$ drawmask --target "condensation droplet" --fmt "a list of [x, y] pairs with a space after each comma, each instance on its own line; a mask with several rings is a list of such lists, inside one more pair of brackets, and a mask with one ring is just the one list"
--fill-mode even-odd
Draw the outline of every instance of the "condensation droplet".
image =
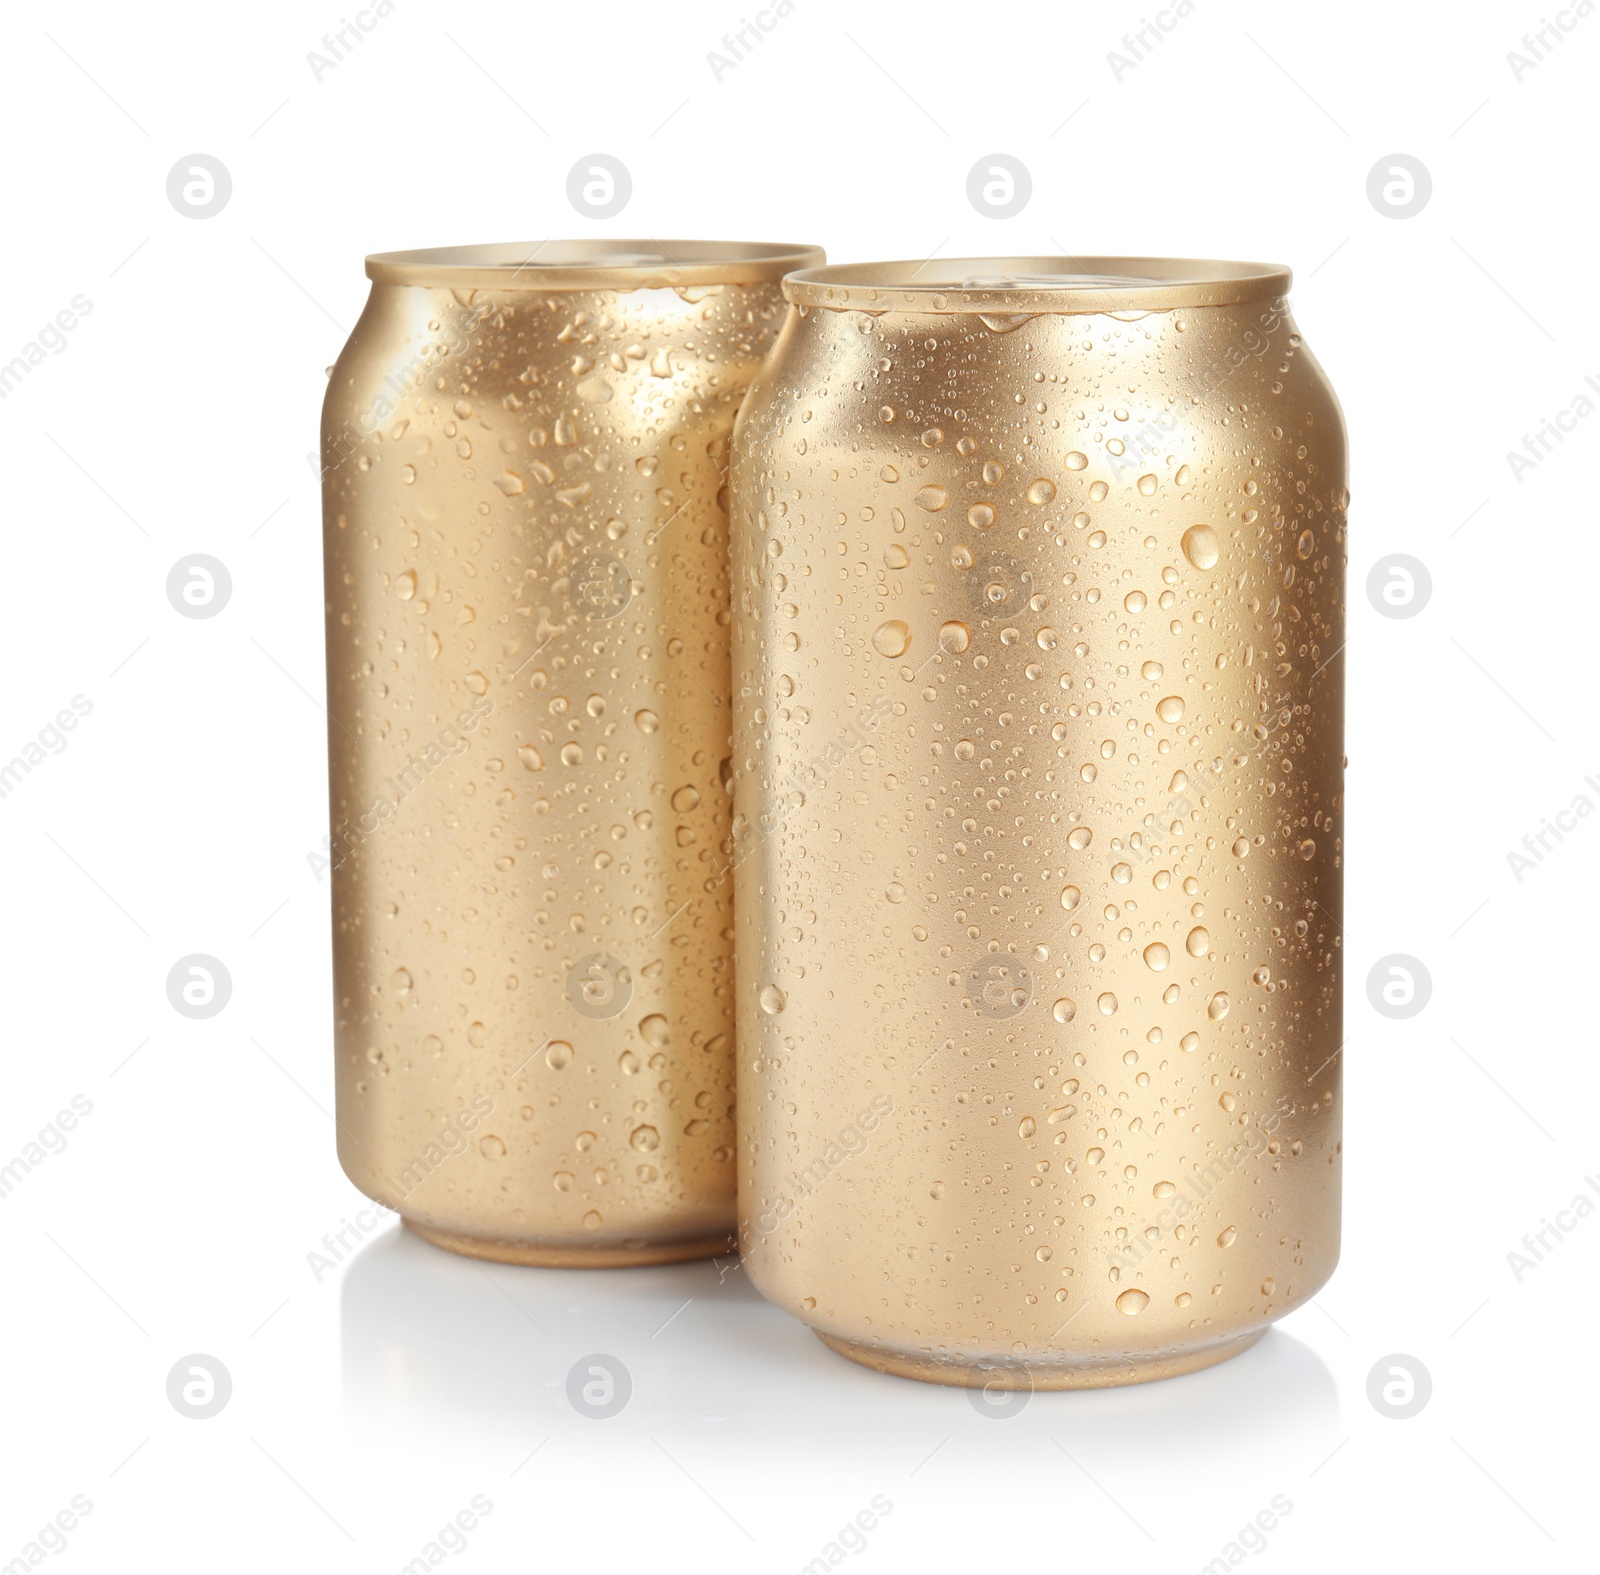
[[1190, 527], [1181, 537], [1181, 546], [1185, 556], [1195, 568], [1208, 571], [1217, 564], [1220, 556], [1220, 547], [1216, 532], [1208, 525], [1201, 524]]
[[897, 658], [905, 654], [911, 643], [910, 629], [903, 621], [890, 619], [879, 625], [873, 636], [873, 645], [879, 654], [891, 658]]

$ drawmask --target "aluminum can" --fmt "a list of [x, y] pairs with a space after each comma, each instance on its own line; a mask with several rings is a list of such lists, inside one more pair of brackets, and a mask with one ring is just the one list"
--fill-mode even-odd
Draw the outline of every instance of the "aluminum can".
[[325, 863], [331, 867], [339, 1157], [351, 1180], [429, 1240], [477, 1256], [531, 1264], [602, 1266], [688, 1259], [727, 1248], [734, 1224], [731, 882], [728, 878], [730, 688], [725, 467], [734, 412], [785, 314], [778, 279], [822, 253], [784, 245], [642, 240], [475, 246], [368, 257], [371, 297], [330, 378], [322, 438], [332, 828]]
[[1339, 1242], [1345, 434], [1335, 397], [1288, 316], [1286, 268], [1222, 262], [1058, 257], [877, 264], [801, 271], [784, 283], [791, 312], [736, 426], [733, 513], [740, 1216], [744, 1261], [757, 1286], [846, 1356], [884, 1371], [966, 1386], [1069, 1388], [1135, 1382], [1197, 1369], [1245, 1349], [1332, 1273]]

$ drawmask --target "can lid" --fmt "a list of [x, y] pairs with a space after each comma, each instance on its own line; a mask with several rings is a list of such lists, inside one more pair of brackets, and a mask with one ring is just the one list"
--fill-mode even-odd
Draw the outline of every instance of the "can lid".
[[711, 284], [776, 282], [795, 268], [814, 268], [826, 260], [822, 249], [804, 244], [638, 238], [551, 239], [538, 242], [496, 243], [373, 254], [366, 257], [366, 274], [377, 283], [446, 288], [552, 290], [606, 289], [625, 290]]
[[1293, 277], [1286, 266], [1261, 263], [1171, 258], [1047, 256], [896, 261], [814, 267], [790, 274], [783, 283], [786, 300], [803, 305], [851, 311], [1025, 315], [1164, 311], [1182, 307], [1224, 306], [1284, 296]]

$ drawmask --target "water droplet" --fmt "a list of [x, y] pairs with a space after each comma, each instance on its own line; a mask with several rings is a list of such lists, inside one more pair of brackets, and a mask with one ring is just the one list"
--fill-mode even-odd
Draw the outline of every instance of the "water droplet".
[[395, 970], [391, 976], [390, 981], [391, 988], [398, 994], [407, 994], [413, 989], [413, 978], [410, 972], [403, 967]]
[[1081, 892], [1079, 888], [1070, 884], [1063, 887], [1061, 894], [1061, 904], [1064, 910], [1069, 912], [1074, 910], [1081, 900]]
[[639, 1029], [642, 1037], [648, 1045], [657, 1049], [664, 1048], [670, 1041], [670, 1031], [667, 1017], [658, 1013], [652, 1013], [645, 1016], [639, 1023]]
[[648, 709], [640, 709], [635, 714], [635, 724], [642, 733], [649, 734], [656, 732], [659, 726], [659, 719], [656, 713]]
[[891, 619], [881, 624], [873, 634], [873, 645], [880, 655], [891, 658], [897, 658], [905, 654], [911, 643], [910, 630], [905, 622]]
[[1219, 992], [1212, 997], [1207, 1007], [1208, 1017], [1215, 1022], [1220, 1022], [1227, 1016], [1230, 1005], [1229, 996], [1224, 992]]
[[1234, 1227], [1228, 1226], [1221, 1231], [1217, 1238], [1218, 1246], [1225, 1249], [1232, 1246], [1236, 1242], [1238, 1233]]
[[1140, 494], [1146, 497], [1153, 496], [1157, 490], [1158, 484], [1157, 477], [1153, 474], [1145, 474], [1138, 478], [1137, 487]]
[[945, 650], [958, 654], [967, 650], [971, 642], [971, 633], [969, 627], [963, 622], [953, 620], [942, 624], [939, 633], [939, 645]]
[[892, 570], [900, 570], [906, 568], [910, 562], [910, 555], [904, 546], [899, 543], [891, 543], [886, 548], [883, 555], [883, 560], [886, 567]]
[[398, 596], [402, 601], [409, 601], [415, 597], [418, 587], [418, 578], [415, 570], [406, 570], [398, 576], [395, 583]]
[[552, 1069], [560, 1070], [569, 1065], [573, 1057], [573, 1047], [569, 1042], [554, 1040], [547, 1047], [545, 1057], [547, 1063]]
[[970, 507], [967, 517], [968, 522], [974, 529], [987, 529], [993, 525], [996, 517], [994, 508], [989, 503], [981, 502]]
[[1307, 838], [1300, 842], [1297, 849], [1298, 856], [1303, 860], [1308, 861], [1315, 857], [1316, 847], [1314, 839]]
[[1134, 1287], [1122, 1292], [1116, 1299], [1116, 1306], [1119, 1311], [1128, 1316], [1137, 1316], [1148, 1304], [1150, 1299], [1148, 1293], [1141, 1289]]
[[1241, 836], [1233, 843], [1231, 851], [1234, 857], [1241, 859], [1249, 855], [1250, 844], [1248, 839]]
[[1170, 959], [1169, 949], [1164, 943], [1155, 942], [1145, 947], [1143, 953], [1144, 961], [1152, 971], [1164, 971], [1168, 966]]
[[1125, 609], [1131, 614], [1141, 613], [1147, 607], [1147, 596], [1143, 591], [1135, 590], [1128, 593], [1124, 600]]
[[938, 485], [930, 484], [919, 490], [914, 499], [917, 506], [928, 512], [938, 512], [947, 506], [949, 499], [947, 491]]
[[1056, 494], [1056, 488], [1051, 481], [1045, 478], [1040, 478], [1033, 481], [1027, 490], [1027, 497], [1029, 502], [1036, 505], [1045, 505], [1052, 501]]
[[496, 487], [504, 494], [508, 496], [516, 496], [522, 494], [525, 490], [525, 482], [521, 475], [513, 471], [507, 470], [494, 479]]
[[1103, 1015], [1108, 1016], [1114, 1015], [1118, 1009], [1118, 999], [1113, 993], [1105, 992], [1098, 996], [1097, 1001], [1098, 1008]]
[[1175, 1185], [1169, 1181], [1158, 1181], [1152, 1188], [1153, 1196], [1158, 1199], [1164, 1199], [1172, 1197], [1176, 1191]]
[[1063, 997], [1054, 1002], [1052, 1013], [1055, 1021], [1061, 1024], [1071, 1023], [1076, 1014], [1076, 1005], [1071, 999]]
[[480, 1140], [478, 1146], [480, 1154], [489, 1159], [496, 1159], [506, 1156], [506, 1145], [501, 1138], [493, 1134], [486, 1134]]
[[630, 1145], [637, 1151], [648, 1152], [658, 1149], [660, 1142], [659, 1134], [656, 1128], [650, 1125], [640, 1125], [632, 1130], [629, 1136]]
[[1182, 720], [1185, 713], [1185, 703], [1181, 697], [1173, 695], [1162, 698], [1156, 706], [1157, 715], [1163, 722], [1174, 724]]
[[1206, 956], [1210, 949], [1210, 938], [1207, 929], [1202, 926], [1196, 926], [1189, 932], [1185, 943], [1187, 952], [1192, 956], [1197, 958]]
[[758, 999], [761, 1010], [768, 1015], [776, 1015], [782, 1012], [786, 1005], [786, 996], [776, 985], [767, 985], [760, 991]]
[[1026, 1116], [1021, 1119], [1018, 1129], [1019, 1136], [1024, 1139], [1032, 1138], [1036, 1134], [1037, 1126], [1035, 1119], [1031, 1116]]
[[1086, 468], [1088, 463], [1086, 455], [1079, 451], [1071, 451], [1065, 457], [1065, 465], [1069, 470], [1080, 471]]
[[1186, 557], [1194, 567], [1203, 570], [1212, 569], [1220, 558], [1220, 547], [1216, 532], [1208, 525], [1201, 524], [1190, 527], [1181, 537], [1181, 546]]
[[930, 1197], [936, 1200], [942, 1199], [945, 1194], [945, 1185], [940, 1181], [934, 1181], [931, 1185], [929, 1191]]
[[687, 814], [698, 808], [701, 802], [701, 796], [697, 788], [692, 785], [686, 784], [675, 790], [670, 799], [671, 806], [677, 814]]
[[544, 767], [544, 763], [538, 750], [529, 744], [519, 748], [517, 752], [520, 763], [529, 771], [541, 771]]

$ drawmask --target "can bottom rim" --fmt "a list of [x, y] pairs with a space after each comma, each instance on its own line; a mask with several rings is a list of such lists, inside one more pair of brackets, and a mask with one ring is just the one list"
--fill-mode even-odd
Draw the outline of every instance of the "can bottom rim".
[[541, 1243], [463, 1234], [403, 1217], [404, 1227], [432, 1245], [465, 1256], [523, 1266], [574, 1268], [603, 1268], [660, 1265], [734, 1254], [736, 1248], [731, 1230], [672, 1242], [606, 1243], [590, 1247], [561, 1243]]
[[1058, 1358], [1031, 1363], [1014, 1358], [963, 1362], [835, 1336], [813, 1328], [820, 1341], [836, 1353], [884, 1374], [961, 1387], [1003, 1391], [1066, 1390], [1124, 1386], [1184, 1375], [1215, 1365], [1249, 1349], [1265, 1335], [1269, 1324], [1205, 1345], [1148, 1356], [1136, 1356], [1119, 1362], [1073, 1365]]

